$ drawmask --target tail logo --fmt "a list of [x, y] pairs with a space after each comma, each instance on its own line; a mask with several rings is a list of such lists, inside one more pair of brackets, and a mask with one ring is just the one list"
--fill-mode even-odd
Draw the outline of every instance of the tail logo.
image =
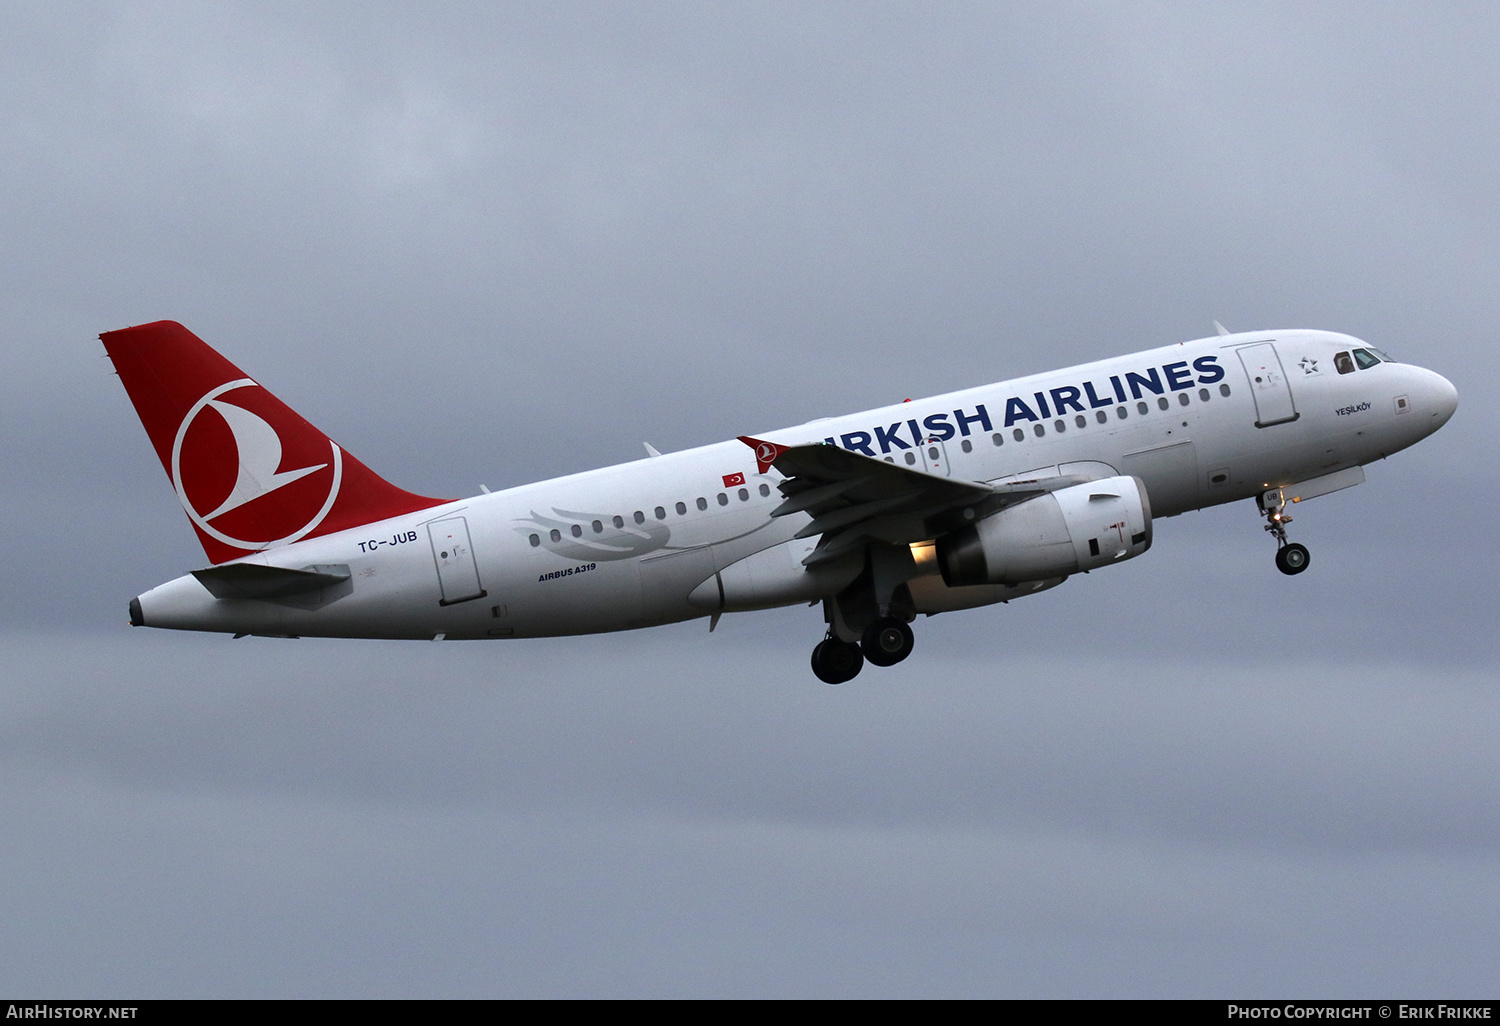
[[[260, 403], [235, 403], [220, 397], [240, 389], [261, 389], [252, 379], [244, 378], [216, 386], [190, 408], [177, 430], [172, 451], [171, 473], [174, 487], [187, 514], [201, 531], [225, 544], [252, 551], [297, 541], [315, 529], [330, 512], [339, 494], [343, 471], [342, 451], [329, 440], [330, 453], [324, 462], [309, 461], [305, 453], [296, 454], [302, 466], [282, 471], [284, 440], [273, 424], [249, 407]], [[225, 495], [229, 469], [222, 441], [222, 429], [206, 424], [192, 431], [201, 414], [211, 408], [231, 435], [237, 458], [233, 482]], [[265, 497], [331, 466], [333, 474], [325, 496], [304, 486], [267, 503]], [[230, 529], [251, 537], [236, 537], [211, 523], [237, 510], [242, 511], [238, 517], [231, 517]], [[185, 477], [184, 462], [190, 470]]]
[[754, 450], [757, 463], [757, 473], [764, 476], [774, 463], [789, 447], [749, 436], [737, 436], [739, 440]]

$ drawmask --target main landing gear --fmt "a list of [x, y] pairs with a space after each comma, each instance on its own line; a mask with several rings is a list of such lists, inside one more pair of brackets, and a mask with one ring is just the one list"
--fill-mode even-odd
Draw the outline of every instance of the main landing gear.
[[869, 546], [864, 570], [838, 594], [827, 596], [823, 601], [827, 634], [812, 652], [812, 669], [818, 678], [828, 684], [841, 684], [854, 678], [866, 662], [884, 668], [903, 661], [913, 651], [913, 632], [908, 624], [918, 615], [906, 583], [917, 571], [909, 545], [873, 543]]
[[1264, 529], [1272, 534], [1279, 546], [1275, 559], [1277, 568], [1285, 575], [1296, 575], [1305, 570], [1310, 563], [1310, 553], [1306, 546], [1299, 543], [1290, 543], [1287, 539], [1285, 525], [1293, 519], [1285, 513], [1285, 499], [1281, 489], [1271, 489], [1257, 498], [1259, 508], [1268, 521]]
[[827, 684], [841, 684], [856, 677], [866, 661], [875, 666], [885, 667], [895, 665], [911, 654], [914, 646], [914, 637], [910, 626], [901, 619], [888, 616], [877, 619], [864, 630], [859, 643], [842, 641], [831, 629], [828, 637], [817, 645], [812, 653], [811, 664], [814, 674]]

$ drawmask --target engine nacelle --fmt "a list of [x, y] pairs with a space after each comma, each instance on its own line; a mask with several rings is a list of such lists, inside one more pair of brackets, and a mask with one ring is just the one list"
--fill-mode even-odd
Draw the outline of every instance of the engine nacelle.
[[1013, 584], [1050, 579], [1092, 569], [1139, 555], [1151, 547], [1152, 535], [1150, 506], [1144, 485], [1137, 477], [1119, 476], [1065, 488], [1018, 503], [969, 526], [940, 537], [935, 545], [943, 581], [951, 587], [987, 584]]

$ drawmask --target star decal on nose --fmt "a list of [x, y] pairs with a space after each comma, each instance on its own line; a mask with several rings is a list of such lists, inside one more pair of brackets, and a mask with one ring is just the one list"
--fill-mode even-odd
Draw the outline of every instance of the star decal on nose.
[[1303, 357], [1299, 364], [1306, 375], [1311, 375], [1319, 373], [1318, 368], [1318, 361], [1309, 357]]

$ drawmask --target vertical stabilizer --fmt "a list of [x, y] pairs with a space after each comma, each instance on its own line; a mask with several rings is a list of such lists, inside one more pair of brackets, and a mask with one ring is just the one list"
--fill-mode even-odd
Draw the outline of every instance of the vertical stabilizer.
[[435, 506], [447, 501], [408, 493], [384, 480], [184, 327], [170, 320], [107, 332], [100, 336], [211, 562], [220, 563], [265, 549]]

